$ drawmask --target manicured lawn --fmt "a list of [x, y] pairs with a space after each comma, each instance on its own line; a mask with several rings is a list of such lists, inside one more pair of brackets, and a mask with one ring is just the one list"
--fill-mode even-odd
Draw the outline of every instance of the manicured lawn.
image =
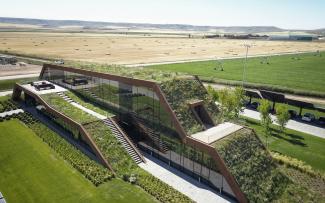
[[[269, 58], [270, 64], [261, 64], [261, 57], [249, 58], [248, 60], [245, 78], [247, 82], [271, 85], [307, 91], [325, 92], [325, 81], [324, 79], [325, 71], [324, 67], [325, 63], [325, 52], [322, 52], [322, 57], [315, 56], [311, 53], [300, 55], [300, 60], [292, 59], [292, 55], [273, 56]], [[171, 64], [150, 66], [151, 68], [155, 68], [161, 70], [165, 70], [189, 73], [189, 74], [198, 75], [206, 79], [221, 79], [238, 81], [242, 81], [243, 65], [243, 59], [233, 59], [229, 60], [223, 60], [224, 71], [216, 70], [217, 65], [216, 61], [197, 62], [193, 62], [178, 64]]]
[[114, 179], [96, 187], [60, 157], [29, 129], [22, 124], [17, 120], [11, 120], [0, 123], [0, 164], [0, 189], [8, 203], [15, 202], [115, 202], [155, 202], [153, 198], [141, 189], [117, 179]]
[[[286, 130], [284, 134], [279, 133], [277, 126], [273, 125], [272, 127], [273, 129], [272, 136], [268, 136], [268, 146], [270, 150], [274, 151], [279, 152], [285, 155], [296, 158], [303, 161], [307, 164], [312, 166], [315, 169], [325, 172], [325, 139], [324, 139], [289, 129]], [[246, 119], [248, 126], [254, 129], [257, 133], [261, 140], [265, 143], [266, 138], [263, 132], [263, 128], [260, 126], [258, 121], [251, 119]]]

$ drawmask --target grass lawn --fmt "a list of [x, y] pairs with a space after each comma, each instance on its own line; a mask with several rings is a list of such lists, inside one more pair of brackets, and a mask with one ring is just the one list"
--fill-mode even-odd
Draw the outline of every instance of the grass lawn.
[[[312, 166], [315, 169], [320, 171], [325, 172], [325, 139], [324, 139], [307, 134], [293, 130], [287, 129], [284, 134], [279, 133], [277, 126], [273, 125], [272, 126], [273, 131], [272, 134], [273, 135], [268, 137], [268, 146], [271, 151], [275, 151], [291, 157], [296, 158], [303, 161], [307, 164]], [[246, 123], [247, 123], [249, 127], [254, 128], [261, 140], [265, 143], [266, 138], [263, 132], [263, 128], [260, 126], [259, 122], [253, 119], [246, 119]]]
[[0, 150], [0, 190], [5, 197], [8, 203], [15, 202], [115, 202], [154, 202], [155, 200], [148, 194], [141, 189], [117, 179], [108, 182], [96, 187], [60, 157], [29, 129], [22, 124], [17, 120], [11, 120], [0, 123], [0, 141], [1, 145]]
[[[261, 57], [249, 58], [248, 60], [245, 78], [246, 82], [264, 84], [306, 91], [312, 91], [324, 93], [325, 91], [325, 81], [324, 79], [325, 71], [324, 67], [325, 63], [325, 52], [322, 52], [322, 57], [314, 56], [313, 53], [303, 54], [300, 55], [300, 60], [292, 59], [292, 55], [273, 56], [269, 58], [270, 64], [261, 64]], [[179, 72], [183, 72], [195, 75], [199, 75], [203, 78], [212, 79], [221, 79], [238, 81], [242, 81], [243, 65], [243, 59], [231, 59], [227, 60], [223, 60], [224, 71], [216, 70], [217, 65], [216, 61], [196, 62], [192, 62], [177, 64], [157, 65], [149, 67], [162, 70], [166, 70]]]

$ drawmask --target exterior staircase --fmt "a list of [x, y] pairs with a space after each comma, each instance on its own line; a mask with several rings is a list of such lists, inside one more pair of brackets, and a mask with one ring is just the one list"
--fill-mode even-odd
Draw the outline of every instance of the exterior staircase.
[[96, 99], [100, 98], [98, 96], [89, 90], [89, 88], [85, 88], [82, 90], [94, 98]]
[[117, 139], [123, 146], [127, 152], [136, 163], [139, 164], [144, 161], [143, 157], [141, 156], [139, 151], [136, 151], [135, 146], [132, 142], [132, 141], [127, 138], [125, 134], [124, 135], [121, 133], [124, 133], [121, 129], [116, 126], [115, 122], [114, 122], [109, 118], [105, 119], [103, 121], [111, 130], [113, 134]]
[[69, 97], [70, 96], [65, 95], [65, 93], [63, 92], [58, 92], [56, 93], [66, 101], [69, 103], [73, 103], [71, 102], [79, 103], [77, 102], [76, 102]]
[[[132, 141], [127, 138], [126, 137], [125, 133], [119, 128], [115, 122], [110, 119], [112, 118], [107, 118], [103, 120], [102, 121], [109, 127], [113, 134], [117, 139], [123, 146], [127, 152], [131, 157], [137, 164], [144, 162], [144, 159], [138, 150], [136, 152], [135, 145]], [[63, 93], [65, 92], [58, 92], [57, 94], [61, 97], [66, 101], [70, 103], [74, 102], [77, 103], [68, 96]]]

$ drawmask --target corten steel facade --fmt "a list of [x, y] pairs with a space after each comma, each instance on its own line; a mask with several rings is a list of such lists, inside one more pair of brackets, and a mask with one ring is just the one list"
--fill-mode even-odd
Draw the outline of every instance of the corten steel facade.
[[[222, 159], [214, 148], [214, 147], [190, 137], [183, 128], [161, 90], [159, 85], [155, 82], [130, 78], [114, 75], [83, 70], [76, 68], [45, 64], [40, 75], [40, 80], [46, 80], [69, 89], [79, 95], [87, 98], [91, 101], [109, 109], [115, 112], [119, 120], [126, 123], [131, 123], [135, 125], [137, 129], [145, 134], [149, 134], [147, 138], [152, 138], [151, 142], [144, 144], [139, 144], [140, 148], [158, 158], [202, 181], [210, 185], [216, 189], [236, 198], [240, 202], [247, 202], [246, 197], [240, 189], [235, 179], [230, 172]], [[74, 85], [72, 81], [76, 79], [87, 80], [87, 83]]]

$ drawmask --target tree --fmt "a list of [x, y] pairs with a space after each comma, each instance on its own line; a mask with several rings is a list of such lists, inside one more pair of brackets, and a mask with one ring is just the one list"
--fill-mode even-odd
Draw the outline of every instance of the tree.
[[241, 112], [244, 105], [244, 90], [240, 87], [238, 87], [233, 90], [229, 88], [226, 88], [219, 91], [218, 95], [221, 106], [222, 117], [229, 120], [240, 117], [239, 116], [240, 111]]
[[239, 113], [242, 111], [245, 104], [245, 97], [244, 93], [245, 93], [244, 89], [241, 87], [236, 87], [234, 91], [234, 96], [233, 101], [234, 99], [234, 117], [237, 118], [239, 117]]
[[270, 111], [271, 107], [271, 106], [268, 100], [263, 99], [262, 101], [261, 99], [261, 104], [258, 108], [259, 112], [260, 112], [261, 124], [263, 126], [265, 137], [266, 135], [266, 148], [268, 145], [267, 140], [268, 142], [268, 137], [271, 133], [271, 129], [270, 126], [272, 122], [269, 111]]
[[276, 121], [279, 125], [280, 127], [280, 131], [283, 133], [285, 129], [285, 127], [290, 118], [290, 116], [288, 112], [288, 108], [287, 105], [279, 104], [276, 108]]
[[210, 94], [213, 100], [214, 101], [218, 101], [219, 98], [217, 90], [216, 90], [210, 85], [208, 85], [207, 88], [208, 93]]

